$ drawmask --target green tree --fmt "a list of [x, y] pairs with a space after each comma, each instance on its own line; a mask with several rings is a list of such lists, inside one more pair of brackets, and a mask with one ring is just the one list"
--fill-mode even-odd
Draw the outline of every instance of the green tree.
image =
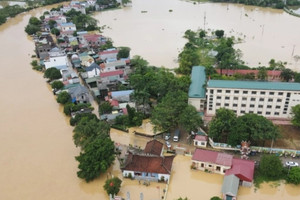
[[76, 159], [79, 163], [78, 167], [80, 171], [76, 172], [78, 177], [83, 179], [87, 182], [91, 181], [100, 176], [101, 173], [105, 173], [107, 170], [111, 165], [115, 159], [114, 143], [113, 142], [109, 137], [101, 135], [99, 135], [93, 139], [90, 143], [88, 143], [84, 149]]
[[83, 118], [87, 118], [87, 120], [93, 120], [93, 119], [97, 121], [98, 119], [96, 115], [92, 113], [79, 113], [81, 114], [76, 114], [75, 117], [70, 118], [70, 125], [73, 126], [77, 125]]
[[227, 139], [232, 129], [236, 124], [237, 118], [235, 113], [231, 110], [225, 108], [221, 108], [216, 111], [216, 114], [213, 118], [209, 125], [209, 130], [208, 135], [215, 140], [221, 142], [227, 142]]
[[180, 115], [179, 120], [179, 124], [189, 133], [196, 130], [202, 125], [203, 125], [203, 122], [201, 117], [197, 111], [194, 106], [190, 105], [187, 105], [185, 109], [184, 109]]
[[109, 124], [103, 121], [100, 121], [96, 119], [82, 118], [76, 126], [73, 132], [74, 132], [73, 138], [74, 142], [77, 147], [79, 146], [83, 149], [85, 149], [87, 145], [93, 141], [95, 137], [99, 136], [97, 135], [102, 135], [108, 138], [110, 129]]
[[216, 29], [215, 34], [218, 38], [222, 38], [224, 35], [224, 30], [217, 30]]
[[51, 31], [51, 33], [57, 36], [61, 35], [60, 34], [60, 30], [56, 28], [52, 28]]
[[51, 85], [51, 86], [53, 89], [57, 89], [58, 90], [63, 88], [64, 86], [64, 84], [60, 81], [54, 81]]
[[300, 83], [300, 73], [296, 73], [295, 71], [294, 80], [294, 81]]
[[140, 126], [142, 125], [143, 115], [142, 113], [138, 112], [133, 108], [132, 108], [127, 104], [126, 108], [128, 113], [128, 123], [130, 127], [135, 126]]
[[116, 177], [106, 180], [105, 185], [103, 187], [109, 196], [111, 194], [113, 198], [120, 190], [120, 186], [121, 187], [122, 180], [117, 177]]
[[107, 114], [111, 113], [112, 112], [112, 108], [113, 108], [109, 102], [106, 101], [102, 103], [99, 105], [99, 113], [100, 115]]
[[56, 23], [57, 25], [57, 22], [53, 20], [49, 20], [48, 23], [48, 24], [50, 27], [50, 29], [53, 29], [55, 25]]
[[257, 78], [260, 80], [266, 80], [267, 78], [267, 69], [264, 67], [263, 67], [259, 68], [259, 69], [257, 77], [258, 76]]
[[280, 133], [277, 127], [269, 120], [262, 116], [255, 114], [251, 114], [249, 113], [244, 115], [237, 118], [236, 123], [232, 128], [229, 135], [227, 140], [228, 144], [235, 145], [239, 144], [243, 140], [250, 141], [254, 146], [254, 144], [258, 145], [262, 142], [263, 147], [265, 142], [265, 141], [274, 139], [275, 140], [280, 137]]
[[38, 26], [39, 25], [42, 23], [38, 18], [34, 17], [30, 17], [29, 22], [29, 24]]
[[215, 196], [210, 199], [211, 200], [222, 200], [220, 197], [216, 196]]
[[59, 70], [53, 67], [51, 68], [49, 68], [45, 71], [44, 76], [46, 78], [50, 79], [51, 81], [53, 80], [62, 78], [61, 74]]
[[204, 38], [206, 36], [206, 32], [203, 30], [201, 30], [199, 34], [199, 35], [200, 38]]
[[289, 82], [292, 78], [293, 80], [294, 75], [294, 72], [290, 69], [283, 69], [281, 72], [280, 76], [285, 82]]
[[179, 91], [175, 92], [171, 92], [167, 93], [165, 97], [163, 97], [161, 103], [160, 103], [156, 106], [152, 112], [151, 121], [155, 126], [155, 129], [158, 130], [165, 131], [178, 126], [179, 124], [179, 118], [183, 110], [186, 108], [187, 104], [187, 100], [188, 98], [187, 93], [184, 92], [179, 90]]
[[300, 127], [300, 104], [297, 105], [293, 107], [292, 108], [292, 124], [298, 127]]
[[300, 168], [298, 167], [292, 167], [289, 172], [289, 173], [287, 177], [287, 182], [290, 183], [297, 185], [299, 185], [300, 183]]
[[129, 58], [130, 52], [131, 49], [128, 47], [119, 47], [119, 51], [117, 55], [117, 59], [124, 58]]
[[71, 97], [69, 93], [65, 91], [64, 91], [60, 93], [59, 94], [57, 98], [57, 102], [64, 105], [65, 104], [69, 102], [71, 102]]
[[35, 25], [29, 24], [25, 27], [25, 31], [28, 35], [32, 35], [35, 34], [40, 31], [40, 27]]
[[260, 173], [267, 178], [271, 180], [275, 180], [280, 179], [283, 173], [283, 166], [281, 161], [280, 158], [275, 155], [263, 155], [260, 161], [259, 170]]

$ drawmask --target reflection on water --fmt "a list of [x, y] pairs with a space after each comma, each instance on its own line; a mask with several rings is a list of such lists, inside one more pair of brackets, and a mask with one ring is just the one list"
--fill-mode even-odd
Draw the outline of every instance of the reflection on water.
[[[175, 0], [133, 0], [132, 7], [99, 13], [95, 15], [99, 21], [101, 26], [105, 25], [109, 27], [104, 30], [104, 34], [110, 36], [114, 41], [116, 46], [128, 46], [132, 48], [132, 55], [140, 55], [146, 59], [152, 64], [158, 66], [164, 66], [168, 68], [173, 68], [179, 66], [174, 61], [186, 42], [182, 37], [187, 29], [196, 30], [200, 28], [204, 29], [204, 16], [206, 16], [205, 25], [205, 29], [223, 29], [227, 35], [243, 38], [246, 42], [235, 46], [243, 51], [243, 60], [250, 66], [257, 67], [260, 61], [262, 65], [267, 65], [271, 58], [288, 62], [288, 67], [300, 71], [300, 62], [296, 62], [292, 57], [296, 55], [300, 55], [300, 22], [299, 18], [286, 14], [283, 10], [233, 4], [210, 3], [194, 4], [190, 2]], [[171, 8], [174, 12], [168, 12]], [[148, 11], [144, 14], [140, 11]]]

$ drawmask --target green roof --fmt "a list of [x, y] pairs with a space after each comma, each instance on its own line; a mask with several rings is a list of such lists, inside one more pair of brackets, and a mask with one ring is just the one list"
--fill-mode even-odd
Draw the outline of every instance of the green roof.
[[205, 67], [201, 66], [194, 66], [192, 69], [191, 80], [191, 84], [189, 89], [189, 93], [188, 93], [190, 98], [205, 98], [206, 89], [202, 86], [204, 85], [206, 80]]
[[277, 90], [296, 91], [300, 91], [300, 83], [280, 82], [272, 82], [252, 81], [239, 81], [221, 80], [209, 80], [207, 86], [209, 88], [227, 88], [246, 89], [266, 90]]

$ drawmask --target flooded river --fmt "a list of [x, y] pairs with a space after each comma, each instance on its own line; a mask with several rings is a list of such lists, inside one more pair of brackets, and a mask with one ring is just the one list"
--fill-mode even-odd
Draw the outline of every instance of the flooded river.
[[[39, 16], [47, 9], [43, 8], [20, 15], [10, 20], [0, 27], [0, 52], [1, 58], [0, 89], [2, 93], [0, 103], [1, 114], [0, 119], [0, 163], [1, 167], [0, 180], [0, 199], [7, 200], [40, 200], [62, 200], [71, 199], [75, 200], [90, 199], [105, 200], [107, 196], [102, 187], [106, 179], [111, 175], [121, 177], [118, 161], [112, 166], [107, 174], [103, 174], [99, 179], [87, 184], [76, 176], [77, 168], [77, 163], [74, 158], [80, 152], [75, 147], [72, 140], [72, 128], [65, 117], [41, 74], [32, 70], [30, 64], [35, 44], [25, 35], [24, 28], [31, 16]], [[174, 160], [173, 175], [169, 188], [168, 200], [173, 200], [179, 196], [189, 196], [192, 200], [197, 200], [198, 189], [197, 184], [201, 185], [205, 198], [219, 193], [223, 177], [216, 175], [190, 172], [190, 158], [180, 156]], [[240, 199], [298, 199], [300, 188], [282, 185], [275, 189], [267, 184], [261, 189], [255, 192], [251, 189], [240, 190]], [[133, 181], [125, 180], [120, 193], [124, 197], [130, 190], [133, 200], [138, 200], [139, 191], [143, 191], [145, 200], [158, 198], [164, 185], [154, 184], [146, 188]], [[111, 136], [117, 142], [144, 147], [149, 138], [127, 134], [112, 130]], [[171, 55], [159, 46], [147, 44], [147, 48], [143, 45], [144, 49], [154, 49], [167, 53], [163, 56], [167, 58]], [[276, 13], [267, 10], [265, 15], [271, 20]], [[175, 5], [181, 5], [186, 2], [177, 2], [172, 9], [177, 13]], [[161, 7], [152, 4], [147, 10]], [[115, 17], [119, 20], [118, 14], [123, 10], [116, 10]], [[145, 36], [136, 39], [144, 38], [146, 40], [151, 40], [150, 35]], [[157, 61], [165, 65], [163, 61], [159, 56]], [[134, 49], [136, 44], [123, 44], [130, 46]], [[180, 40], [181, 33], [175, 41], [184, 42]], [[279, 16], [289, 17], [282, 13], [278, 13]], [[165, 46], [169, 46], [170, 42], [166, 41]], [[216, 9], [223, 6], [216, 4]], [[173, 20], [174, 26], [179, 22]], [[138, 27], [132, 30], [139, 31]], [[130, 41], [128, 37], [124, 42]], [[157, 54], [150, 55], [154, 58]], [[188, 14], [182, 12], [182, 16]], [[144, 1], [133, 1], [139, 3]], [[119, 40], [118, 44], [123, 45]], [[207, 17], [211, 16], [207, 12]]]
[[288, 67], [300, 72], [300, 59], [297, 63], [292, 57], [300, 54], [300, 18], [295, 17], [288, 14], [281, 10], [233, 4], [210, 3], [196, 4], [189, 2], [177, 0], [132, 0], [132, 7], [127, 7], [122, 9], [103, 12], [95, 15], [99, 21], [101, 26], [105, 25], [109, 27], [104, 30], [104, 34], [110, 36], [117, 46], [128, 46], [132, 48], [132, 55], [140, 55], [146, 59], [152, 64], [158, 66], [164, 66], [168, 68], [173, 68], [179, 65], [173, 61], [177, 59], [178, 53], [182, 48], [186, 42], [182, 37], [185, 31], [188, 29], [196, 30], [200, 28], [203, 29], [205, 20], [205, 29], [223, 29], [227, 35], [230, 35], [244, 39], [244, 43], [235, 46], [243, 51], [243, 60], [250, 66], [256, 67], [260, 61], [262, 65], [266, 65], [271, 58], [288, 62]]

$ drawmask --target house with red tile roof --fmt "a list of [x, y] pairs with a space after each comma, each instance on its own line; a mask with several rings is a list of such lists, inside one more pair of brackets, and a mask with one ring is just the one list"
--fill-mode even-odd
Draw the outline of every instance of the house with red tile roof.
[[170, 178], [173, 160], [175, 156], [167, 156], [163, 157], [159, 156], [151, 156], [134, 154], [130, 152], [125, 163], [125, 167], [123, 168], [122, 169], [124, 178], [125, 177], [131, 176], [132, 178], [140, 180], [155, 181], [163, 180], [164, 181], [169, 182]]
[[235, 158], [234, 157], [232, 161], [232, 165], [231, 169], [227, 170], [225, 174], [227, 176], [232, 174], [238, 177], [242, 183], [240, 183], [244, 186], [250, 187], [252, 185], [254, 173], [255, 164], [254, 161], [250, 160], [241, 159]]
[[196, 149], [193, 155], [192, 160], [192, 164], [193, 168], [204, 171], [208, 171], [221, 174], [225, 174], [226, 170], [227, 170], [231, 168], [233, 156], [231, 155], [219, 152], [206, 150], [202, 149]]
[[101, 35], [97, 34], [86, 34], [84, 35], [79, 37], [79, 40], [82, 45], [80, 46], [83, 48], [96, 49], [102, 45], [104, 45], [106, 42], [106, 38]]
[[163, 143], [160, 142], [156, 140], [150, 140], [152, 141], [148, 141], [145, 147], [144, 152], [146, 155], [150, 155], [163, 156], [163, 151], [164, 147]]
[[154, 181], [162, 181], [169, 182], [171, 173], [173, 160], [175, 156], [163, 156], [163, 144], [156, 140], [152, 140], [147, 143], [145, 148], [143, 152], [135, 154], [136, 153], [129, 152], [127, 158], [126, 157], [124, 168], [123, 166], [122, 171], [124, 178], [129, 176], [135, 179], [141, 180]]

